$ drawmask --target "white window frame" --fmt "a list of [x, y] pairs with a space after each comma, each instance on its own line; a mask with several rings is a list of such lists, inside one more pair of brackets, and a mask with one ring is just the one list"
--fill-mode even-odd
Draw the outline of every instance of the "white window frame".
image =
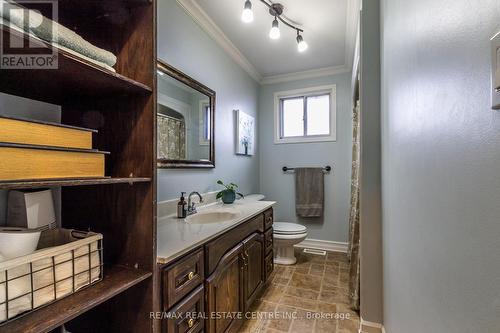
[[[277, 144], [302, 143], [319, 142], [327, 142], [336, 141], [336, 84], [332, 85], [326, 85], [307, 88], [276, 92], [274, 95], [274, 143]], [[281, 137], [281, 105], [280, 100], [288, 98], [313, 96], [330, 93], [330, 94], [330, 135], [299, 136], [295, 137]]]

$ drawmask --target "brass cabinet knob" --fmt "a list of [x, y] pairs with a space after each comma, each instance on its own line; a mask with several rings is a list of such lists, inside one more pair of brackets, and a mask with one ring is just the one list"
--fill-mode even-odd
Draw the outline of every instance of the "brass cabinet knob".
[[194, 325], [194, 319], [190, 318], [192, 319], [189, 319], [187, 323], [189, 328], [192, 328]]
[[188, 273], [188, 280], [192, 280], [194, 277], [195, 273], [191, 271], [191, 272]]

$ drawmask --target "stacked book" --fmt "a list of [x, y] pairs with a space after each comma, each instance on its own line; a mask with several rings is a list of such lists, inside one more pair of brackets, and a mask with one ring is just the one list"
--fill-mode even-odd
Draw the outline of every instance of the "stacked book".
[[98, 131], [89, 129], [46, 122], [0, 116], [0, 181], [8, 181], [75, 178], [97, 178], [104, 177], [105, 171], [105, 155], [110, 153], [92, 149], [92, 135]]

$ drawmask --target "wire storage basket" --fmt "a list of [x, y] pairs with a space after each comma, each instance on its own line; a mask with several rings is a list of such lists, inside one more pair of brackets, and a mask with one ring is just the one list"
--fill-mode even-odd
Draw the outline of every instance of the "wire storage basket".
[[103, 274], [103, 259], [102, 234], [58, 228], [42, 232], [38, 245], [38, 250], [31, 254], [0, 262], [0, 326], [28, 312], [49, 304], [61, 299], [102, 280]]

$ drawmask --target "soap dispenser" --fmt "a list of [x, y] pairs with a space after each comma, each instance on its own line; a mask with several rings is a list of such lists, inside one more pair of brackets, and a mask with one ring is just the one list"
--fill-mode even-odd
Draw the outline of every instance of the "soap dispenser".
[[185, 200], [184, 196], [186, 192], [181, 192], [181, 196], [179, 201], [177, 205], [177, 217], [180, 218], [185, 218], [187, 215], [187, 203]]

